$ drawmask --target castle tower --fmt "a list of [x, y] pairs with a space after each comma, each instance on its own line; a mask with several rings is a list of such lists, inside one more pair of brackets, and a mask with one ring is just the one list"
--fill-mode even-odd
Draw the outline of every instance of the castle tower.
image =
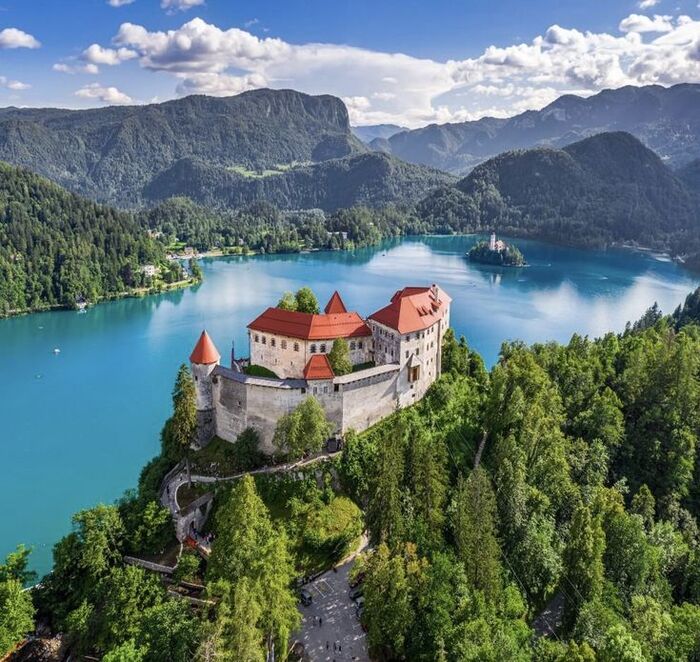
[[191, 369], [195, 383], [197, 416], [198, 422], [198, 437], [200, 446], [206, 445], [213, 435], [215, 430], [214, 415], [213, 388], [211, 374], [220, 361], [220, 354], [207, 332], [203, 330], [190, 356]]

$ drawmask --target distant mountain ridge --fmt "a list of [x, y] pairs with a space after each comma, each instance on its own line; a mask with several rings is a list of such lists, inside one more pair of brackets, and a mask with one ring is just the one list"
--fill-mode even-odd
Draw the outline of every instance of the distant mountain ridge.
[[294, 91], [261, 89], [225, 98], [195, 96], [147, 106], [110, 107], [88, 110], [0, 108], [0, 160], [26, 167], [94, 200], [129, 207], [141, 205], [143, 189], [156, 177], [182, 159], [196, 159], [216, 167], [239, 167], [258, 170], [301, 162], [320, 162], [363, 152], [368, 149], [350, 131], [347, 110], [341, 100], [330, 95], [312, 96]]
[[400, 132], [387, 139], [377, 138], [369, 144], [374, 149], [392, 154], [404, 160], [459, 174], [468, 172], [473, 167], [502, 152], [539, 146], [559, 147], [598, 133], [620, 131], [631, 133], [670, 165], [680, 167], [700, 156], [700, 84], [680, 84], [667, 88], [656, 85], [640, 87], [629, 86], [613, 90], [606, 90], [587, 98], [566, 94], [539, 111], [527, 111], [509, 119], [486, 118], [469, 122], [427, 126], [419, 129]]
[[393, 124], [379, 124], [375, 125], [355, 126], [351, 127], [353, 133], [363, 142], [367, 144], [376, 139], [387, 139], [399, 132], [407, 130], [408, 128]]
[[700, 251], [700, 206], [697, 196], [650, 150], [628, 132], [601, 133], [560, 149], [544, 148], [506, 152], [478, 166], [456, 185], [435, 190], [418, 204], [419, 214], [425, 222], [444, 232], [469, 232], [495, 229], [500, 232], [535, 237], [565, 244], [602, 247], [615, 243], [632, 242], [644, 246], [673, 250], [680, 255], [691, 249]]

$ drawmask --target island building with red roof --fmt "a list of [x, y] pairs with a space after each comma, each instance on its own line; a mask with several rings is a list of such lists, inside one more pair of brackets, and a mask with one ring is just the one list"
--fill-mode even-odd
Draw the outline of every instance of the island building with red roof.
[[[406, 287], [394, 293], [387, 305], [364, 318], [359, 313], [349, 311], [339, 293], [333, 294], [321, 314], [311, 314], [269, 307], [248, 325], [249, 359], [232, 360], [230, 367], [221, 366], [221, 356], [207, 332], [203, 331], [189, 358], [196, 389], [200, 444], [205, 445], [214, 435], [233, 443], [246, 428], [256, 428], [261, 440], [261, 451], [273, 452], [272, 440], [278, 419], [309, 397], [315, 397], [323, 407], [328, 418], [335, 426], [334, 435], [339, 438], [350, 429], [362, 432], [396, 410], [417, 403], [440, 374], [442, 341], [449, 324], [451, 299], [438, 285]], [[354, 372], [339, 376], [334, 374], [328, 355], [337, 337], [347, 341]], [[257, 372], [276, 376], [259, 376], [246, 373], [246, 366], [258, 366]]]

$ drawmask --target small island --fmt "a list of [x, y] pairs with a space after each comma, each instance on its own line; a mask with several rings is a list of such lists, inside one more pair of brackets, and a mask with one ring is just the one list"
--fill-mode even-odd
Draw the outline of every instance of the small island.
[[488, 242], [482, 241], [474, 245], [470, 250], [467, 255], [470, 260], [478, 263], [498, 266], [519, 267], [526, 266], [526, 262], [523, 255], [516, 246], [508, 245], [503, 240], [497, 240], [495, 232], [492, 233]]

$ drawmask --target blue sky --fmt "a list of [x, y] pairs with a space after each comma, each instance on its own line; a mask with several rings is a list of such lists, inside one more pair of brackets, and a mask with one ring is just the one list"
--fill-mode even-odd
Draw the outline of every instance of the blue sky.
[[700, 11], [697, 0], [576, 1], [570, 0], [431, 1], [399, 0], [287, 0], [278, 2], [237, 0], [0, 0], [0, 105], [87, 107], [121, 103], [151, 103], [193, 93], [227, 95], [258, 87], [290, 87], [311, 93], [331, 93], [344, 98], [355, 124], [390, 122], [416, 127], [434, 121], [458, 121], [488, 115], [504, 116], [545, 105], [562, 93], [591, 94], [610, 86], [700, 82]]

